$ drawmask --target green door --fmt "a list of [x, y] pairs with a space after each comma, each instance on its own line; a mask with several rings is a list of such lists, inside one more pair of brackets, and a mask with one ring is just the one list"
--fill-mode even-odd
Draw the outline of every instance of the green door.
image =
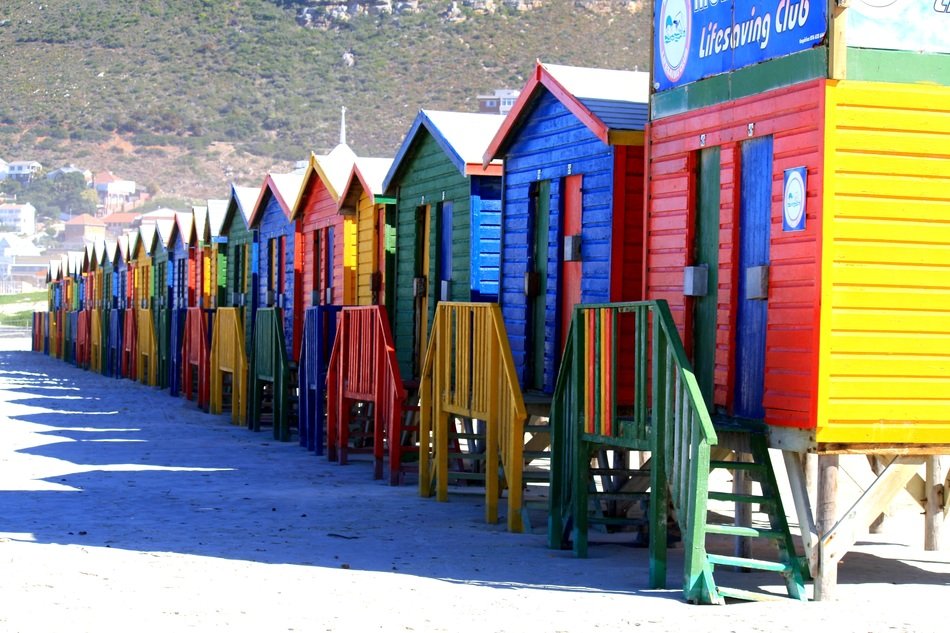
[[720, 186], [720, 147], [701, 149], [697, 169], [697, 205], [694, 250], [694, 266], [706, 269], [707, 286], [705, 295], [694, 297], [693, 316], [693, 364], [698, 384], [711, 413], [713, 407], [718, 295], [719, 238], [720, 217], [719, 210]]
[[532, 240], [529, 265], [529, 281], [525, 281], [528, 297], [528, 311], [527, 388], [539, 390], [544, 388], [545, 331], [547, 304], [548, 257], [550, 218], [550, 181], [541, 181], [532, 184], [531, 197], [531, 219], [533, 223]]

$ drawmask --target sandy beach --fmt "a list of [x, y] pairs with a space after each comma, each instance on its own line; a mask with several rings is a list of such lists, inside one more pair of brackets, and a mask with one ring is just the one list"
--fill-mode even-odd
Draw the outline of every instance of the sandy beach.
[[[950, 588], [950, 554], [922, 551], [922, 518], [910, 509], [888, 519], [884, 533], [866, 536], [844, 559], [839, 572], [839, 599], [834, 602], [736, 603], [716, 608], [684, 604], [678, 583], [682, 568], [678, 550], [671, 552], [668, 590], [647, 589], [647, 551], [624, 542], [595, 542], [587, 560], [547, 548], [542, 526], [527, 534], [508, 534], [503, 525], [484, 524], [480, 491], [452, 494], [447, 504], [419, 497], [414, 484], [395, 488], [373, 479], [370, 464], [357, 461], [342, 467], [292, 444], [274, 442], [269, 432], [254, 433], [157, 389], [90, 373], [28, 350], [29, 340], [11, 332], [0, 338], [0, 632], [196, 631], [579, 631], [943, 631]], [[777, 589], [778, 576], [749, 574], [743, 581]]]

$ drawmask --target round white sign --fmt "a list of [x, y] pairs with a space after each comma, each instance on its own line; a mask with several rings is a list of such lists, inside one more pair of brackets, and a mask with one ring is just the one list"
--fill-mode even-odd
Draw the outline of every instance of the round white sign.
[[801, 223], [805, 208], [805, 184], [799, 170], [790, 172], [786, 183], [783, 204], [783, 211], [786, 225], [790, 227], [798, 227]]
[[659, 21], [660, 29], [659, 38], [659, 52], [664, 73], [669, 81], [676, 82], [683, 74], [688, 58], [690, 39], [691, 13], [688, 0], [663, 0], [660, 10]]

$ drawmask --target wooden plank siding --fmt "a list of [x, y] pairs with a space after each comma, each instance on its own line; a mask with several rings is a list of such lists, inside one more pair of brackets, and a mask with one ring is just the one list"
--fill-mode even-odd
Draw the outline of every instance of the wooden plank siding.
[[355, 224], [357, 228], [356, 249], [356, 305], [370, 305], [377, 303], [382, 303], [383, 291], [382, 286], [374, 303], [374, 293], [372, 287], [372, 278], [374, 273], [381, 270], [379, 259], [379, 240], [386, 236], [377, 236], [377, 230], [380, 214], [385, 218], [385, 204], [374, 204], [372, 195], [361, 188], [357, 206]]
[[242, 307], [243, 318], [245, 353], [249, 355], [252, 336], [259, 280], [257, 235], [248, 228], [244, 214], [232, 196], [222, 227], [221, 233], [226, 242], [218, 246], [226, 252], [227, 261], [231, 263], [226, 269], [226, 290], [224, 294], [225, 301], [223, 307]]
[[[642, 241], [642, 180], [620, 198], [615, 198], [615, 162], [619, 157], [614, 148], [604, 143], [551, 93], [542, 90], [518, 128], [512, 131], [504, 155], [504, 200], [500, 302], [511, 344], [514, 363], [523, 385], [527, 384], [529, 325], [528, 303], [525, 293], [525, 273], [528, 269], [534, 221], [530, 216], [532, 182], [550, 181], [546, 293], [543, 336], [544, 348], [543, 391], [553, 391], [560, 355], [561, 321], [559, 317], [563, 241], [562, 237], [563, 179], [570, 175], [582, 175], [581, 233], [582, 237], [581, 302], [607, 302], [627, 295], [618, 275], [623, 257], [614, 263], [612, 254], [617, 228], [615, 221], [616, 205], [634, 211], [621, 222], [621, 235], [629, 228], [634, 232], [633, 246]], [[638, 282], [643, 267], [634, 253], [638, 260], [632, 275], [636, 288], [631, 296], [638, 299], [643, 285]], [[638, 151], [640, 167], [629, 167], [630, 174], [643, 171], [642, 150], [633, 150], [630, 160], [635, 164]], [[617, 279], [615, 293], [610, 292], [612, 274]], [[622, 176], [618, 182], [629, 184]]]
[[822, 251], [821, 364], [817, 434], [818, 443], [899, 443], [950, 444], [950, 179], [950, 87], [843, 81], [827, 86], [826, 177]]
[[[774, 137], [770, 245], [770, 267], [764, 397], [765, 421], [773, 425], [812, 428], [816, 411], [819, 291], [818, 262], [820, 256], [824, 80], [816, 80], [653, 121], [650, 134], [648, 213], [645, 230], [646, 258], [646, 298], [667, 300], [688, 351], [691, 347], [691, 322], [694, 300], [683, 296], [683, 268], [693, 263], [696, 187], [695, 157], [701, 147], [720, 147], [720, 192], [718, 298], [713, 398], [715, 407], [731, 413], [733, 403], [738, 261], [739, 162], [741, 143], [748, 138], [770, 135]], [[807, 166], [807, 226], [804, 232], [788, 233], [782, 232], [782, 186], [784, 169]]]
[[[308, 305], [321, 305], [327, 303], [338, 305], [352, 304], [355, 292], [346, 293], [345, 251], [347, 230], [353, 231], [354, 223], [353, 218], [346, 218], [339, 213], [337, 202], [315, 171], [311, 171], [303, 186], [298, 214], [300, 224], [302, 263], [301, 277], [304, 302]], [[325, 292], [328, 286], [327, 270], [324, 259], [327, 252], [326, 236], [329, 228], [333, 228], [333, 261], [330, 268], [332, 272], [332, 300], [327, 302]], [[319, 233], [319, 253], [313, 249], [315, 231]], [[316, 290], [318, 302], [313, 304], [311, 294]]]
[[[282, 308], [283, 327], [286, 349], [289, 358], [296, 359], [299, 354], [301, 316], [295, 320], [295, 294], [300, 291], [296, 266], [299, 265], [297, 241], [297, 221], [291, 220], [272, 190], [268, 186], [259, 202], [260, 208], [252, 220], [259, 235], [259, 274], [258, 305], [262, 307], [278, 306]], [[268, 281], [273, 278], [273, 302], [268, 302]], [[272, 239], [276, 249], [273, 257], [269, 257], [269, 245]]]
[[[440, 293], [436, 283], [439, 246], [436, 218], [440, 202], [452, 203], [452, 252], [450, 301], [470, 301], [484, 298], [484, 291], [473, 292], [471, 274], [472, 249], [477, 249], [480, 237], [472, 234], [472, 201], [473, 179], [493, 177], [467, 177], [460, 172], [427, 129], [422, 128], [414, 145], [404, 159], [400, 178], [391, 183], [391, 188], [398, 190], [396, 241], [396, 277], [394, 321], [394, 333], [397, 355], [403, 375], [412, 376], [413, 308], [414, 302], [412, 281], [415, 275], [415, 248], [417, 233], [421, 230], [416, 221], [418, 206], [428, 206], [431, 223], [429, 238], [430, 257], [427, 278], [428, 313], [427, 318], [427, 332], [431, 323]], [[485, 267], [497, 269], [498, 263], [482, 262]], [[491, 191], [489, 185], [478, 185], [486, 191]]]

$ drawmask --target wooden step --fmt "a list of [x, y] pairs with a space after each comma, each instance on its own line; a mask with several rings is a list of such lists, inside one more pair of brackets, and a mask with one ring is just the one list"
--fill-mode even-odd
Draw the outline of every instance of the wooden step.
[[709, 533], [734, 536], [760, 538], [766, 538], [776, 540], [783, 537], [782, 532], [769, 529], [721, 524], [706, 524], [706, 532]]
[[767, 497], [759, 495], [712, 491], [707, 494], [710, 500], [731, 502], [736, 503], [757, 504], [761, 505], [772, 506], [775, 504], [775, 499], [771, 497]]
[[734, 588], [717, 586], [717, 591], [722, 598], [729, 598], [747, 601], [788, 601], [793, 599], [789, 597], [779, 595]]
[[753, 462], [741, 462], [733, 461], [711, 460], [710, 463], [710, 470], [719, 469], [724, 469], [736, 471], [740, 470], [745, 472], [764, 473], [766, 470], [766, 465]]
[[707, 553], [707, 561], [714, 565], [727, 566], [773, 572], [782, 573], [790, 571], [793, 567], [781, 562], [771, 561]]

